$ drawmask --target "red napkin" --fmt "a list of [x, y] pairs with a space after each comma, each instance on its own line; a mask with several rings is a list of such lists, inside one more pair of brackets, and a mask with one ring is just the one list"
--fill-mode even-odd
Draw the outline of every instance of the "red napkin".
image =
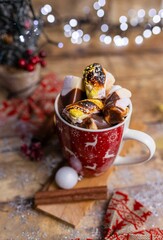
[[[163, 240], [163, 230], [156, 228], [150, 228], [151, 222], [153, 218], [152, 213], [145, 208], [141, 203], [135, 200], [130, 197], [124, 192], [116, 191], [112, 196], [107, 207], [103, 225], [104, 229], [103, 234], [102, 240]], [[93, 238], [87, 238], [83, 239], [86, 240], [93, 240]], [[83, 240], [79, 238], [71, 239], [72, 240]]]
[[158, 240], [162, 240], [163, 238], [163, 231], [158, 228], [152, 228], [148, 229], [147, 227], [147, 223], [152, 213], [145, 208], [141, 203], [129, 197], [126, 193], [118, 191], [113, 194], [113, 195], [108, 205], [104, 221], [104, 240]]

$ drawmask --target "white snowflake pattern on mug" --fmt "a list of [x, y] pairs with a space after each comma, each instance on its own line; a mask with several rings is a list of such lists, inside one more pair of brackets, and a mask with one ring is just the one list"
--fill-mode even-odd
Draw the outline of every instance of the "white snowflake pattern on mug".
[[117, 141], [119, 134], [117, 131], [115, 131], [112, 133], [111, 134], [108, 138], [108, 142], [110, 143], [115, 142], [116, 139]]

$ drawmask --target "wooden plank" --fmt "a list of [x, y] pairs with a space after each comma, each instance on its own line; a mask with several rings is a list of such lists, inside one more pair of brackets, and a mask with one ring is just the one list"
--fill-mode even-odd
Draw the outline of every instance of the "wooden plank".
[[[82, 218], [93, 205], [96, 201], [90, 200], [92, 201], [85, 201], [68, 203], [64, 204], [60, 203], [58, 204], [44, 205], [38, 205], [37, 208], [38, 209], [59, 219], [73, 226], [73, 227], [77, 227], [79, 225], [80, 221]], [[91, 178], [85, 178], [78, 182], [77, 186], [75, 188], [87, 187], [100, 186], [107, 185], [107, 183], [108, 179], [114, 168], [112, 166], [109, 170], [100, 176]], [[51, 191], [57, 189], [57, 188], [53, 182], [49, 187], [48, 190]]]

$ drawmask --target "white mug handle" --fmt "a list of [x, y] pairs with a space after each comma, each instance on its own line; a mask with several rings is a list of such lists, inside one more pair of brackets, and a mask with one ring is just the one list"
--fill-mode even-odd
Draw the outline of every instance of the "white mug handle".
[[147, 152], [145, 156], [144, 155], [139, 157], [131, 157], [127, 156], [123, 157], [118, 155], [114, 162], [113, 165], [119, 165], [132, 164], [141, 163], [150, 160], [153, 156], [155, 152], [156, 146], [154, 141], [152, 137], [151, 137], [147, 134], [143, 132], [136, 130], [131, 129], [127, 129], [125, 133], [124, 132], [123, 140], [134, 140], [138, 141], [142, 143], [146, 146], [148, 151]]

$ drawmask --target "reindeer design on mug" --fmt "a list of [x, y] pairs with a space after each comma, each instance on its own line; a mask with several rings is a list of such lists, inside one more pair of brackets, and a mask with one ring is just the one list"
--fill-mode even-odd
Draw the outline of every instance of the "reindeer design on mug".
[[97, 144], [98, 140], [98, 135], [97, 135], [93, 137], [94, 141], [90, 142], [85, 142], [85, 147], [89, 147], [89, 146], [93, 148], [95, 148]]
[[106, 152], [104, 157], [102, 158], [105, 159], [110, 158], [115, 156], [115, 154], [111, 153], [110, 154], [110, 150], [109, 148]]

